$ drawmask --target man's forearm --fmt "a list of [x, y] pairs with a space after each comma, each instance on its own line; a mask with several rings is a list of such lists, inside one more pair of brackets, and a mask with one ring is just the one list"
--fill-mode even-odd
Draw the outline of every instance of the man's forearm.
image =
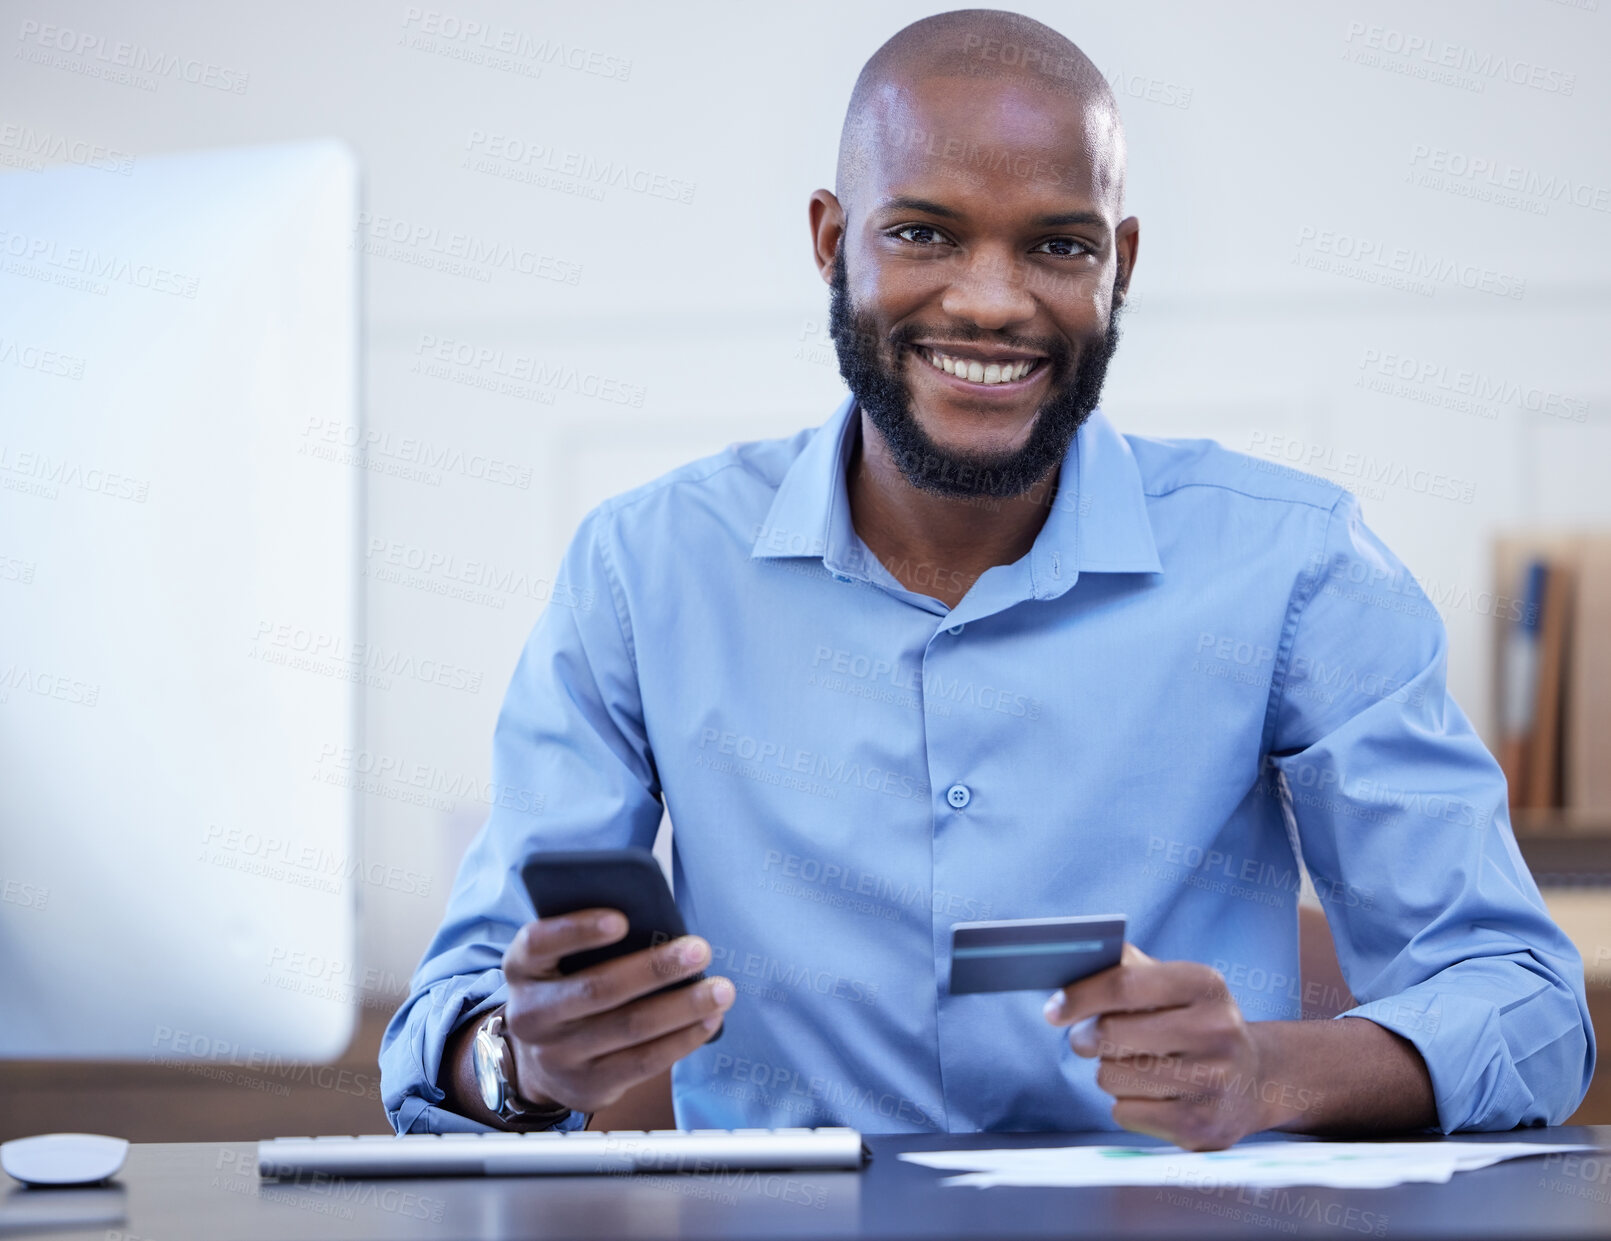
[[490, 1014], [484, 1014], [463, 1022], [450, 1033], [445, 1044], [437, 1083], [446, 1095], [441, 1106], [458, 1115], [497, 1128], [506, 1128], [502, 1120], [485, 1107], [477, 1085], [474, 1068], [474, 1037], [476, 1030]]
[[1324, 1021], [1251, 1022], [1248, 1026], [1260, 1054], [1257, 1090], [1268, 1111], [1266, 1127], [1311, 1134], [1355, 1135], [1420, 1129], [1437, 1125], [1438, 1116], [1431, 1078], [1422, 1057], [1411, 1042], [1368, 1019], [1346, 1017]]
[[[487, 1108], [482, 1098], [475, 1072], [474, 1048], [476, 1031], [494, 1015], [504, 1010], [500, 1007], [463, 1022], [450, 1034], [445, 1044], [438, 1082], [446, 1097], [442, 1104], [450, 1111], [483, 1124], [502, 1129], [515, 1128]], [[540, 1103], [546, 1105], [551, 1101], [544, 1099]], [[540, 1102], [534, 1099], [527, 1102]]]

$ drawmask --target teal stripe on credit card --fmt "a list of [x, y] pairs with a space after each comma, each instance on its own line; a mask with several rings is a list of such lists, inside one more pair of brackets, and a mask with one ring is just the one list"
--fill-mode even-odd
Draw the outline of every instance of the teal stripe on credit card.
[[1010, 945], [965, 946], [953, 949], [953, 956], [957, 958], [978, 958], [1096, 951], [1103, 947], [1104, 940], [1091, 940], [1054, 943]]

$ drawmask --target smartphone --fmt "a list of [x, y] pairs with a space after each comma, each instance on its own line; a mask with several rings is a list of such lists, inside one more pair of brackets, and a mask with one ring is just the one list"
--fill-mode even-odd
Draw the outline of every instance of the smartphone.
[[[561, 974], [570, 974], [608, 960], [663, 943], [688, 933], [658, 861], [648, 849], [633, 847], [621, 849], [543, 852], [529, 857], [520, 873], [538, 918], [554, 917], [590, 908], [613, 908], [627, 917], [628, 929], [624, 938], [610, 944], [569, 954], [556, 963]], [[669, 983], [652, 994], [688, 986], [705, 978], [704, 971]], [[709, 1042], [719, 1038], [726, 1024], [716, 1030]]]

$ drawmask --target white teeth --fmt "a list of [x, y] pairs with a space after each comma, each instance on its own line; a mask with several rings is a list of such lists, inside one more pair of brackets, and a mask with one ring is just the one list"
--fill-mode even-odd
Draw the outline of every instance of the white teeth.
[[1034, 360], [1022, 360], [1006, 364], [992, 363], [987, 365], [974, 361], [954, 358], [925, 348], [921, 353], [936, 368], [976, 383], [991, 384], [1014, 382], [1024, 377], [1035, 365]]

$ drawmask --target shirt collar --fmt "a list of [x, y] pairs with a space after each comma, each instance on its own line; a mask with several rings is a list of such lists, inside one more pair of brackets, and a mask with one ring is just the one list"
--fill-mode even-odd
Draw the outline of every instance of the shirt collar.
[[[1070, 588], [1080, 572], [1162, 572], [1139, 470], [1129, 445], [1099, 409], [1092, 412], [1071, 443], [1060, 468], [1059, 485], [1046, 520], [1028, 556], [1033, 595], [1051, 599]], [[879, 569], [851, 523], [846, 477], [850, 455], [860, 427], [854, 397], [847, 397], [810, 439], [785, 474], [752, 548], [752, 558], [817, 558], [837, 576], [871, 580], [870, 568]]]

